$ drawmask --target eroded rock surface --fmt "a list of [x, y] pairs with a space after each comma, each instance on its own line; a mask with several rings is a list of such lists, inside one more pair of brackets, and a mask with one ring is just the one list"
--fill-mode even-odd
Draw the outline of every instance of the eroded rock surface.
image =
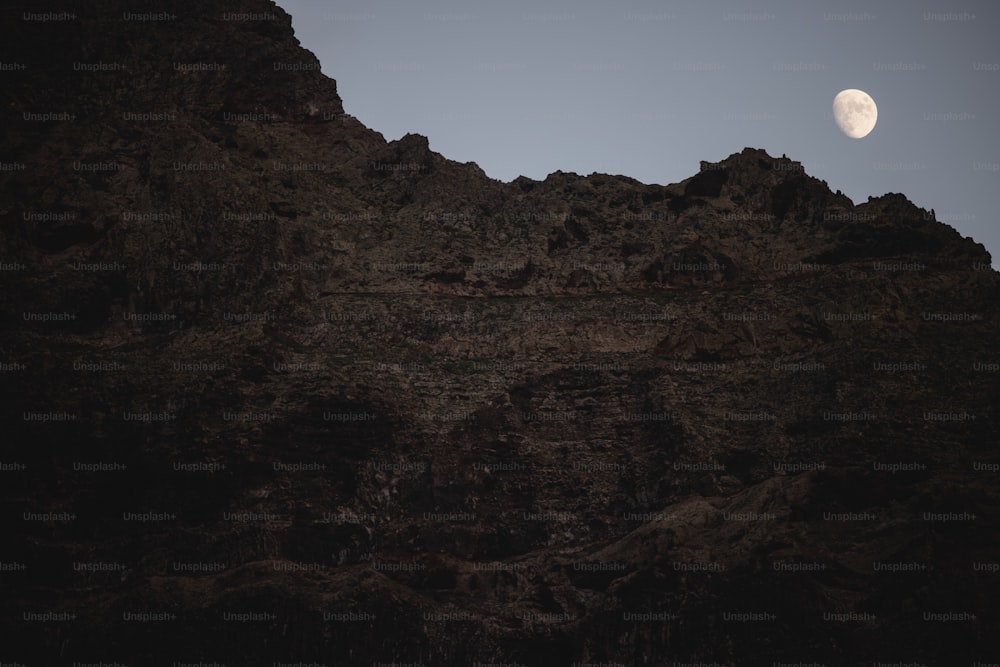
[[[561, 174], [503, 183], [437, 154], [416, 134], [390, 142], [345, 112], [334, 83], [294, 38], [288, 15], [268, 1], [171, 2], [170, 19], [124, 19], [125, 14], [163, 11], [110, 1], [65, 20], [25, 20], [17, 12], [52, 12], [51, 7], [4, 9], [2, 60], [26, 66], [3, 76], [0, 175], [2, 493], [8, 537], [0, 551], [5, 660], [41, 665], [99, 660], [151, 665], [214, 660], [228, 665], [422, 663], [426, 665], [727, 664], [995, 661], [997, 617], [1000, 284], [985, 249], [895, 193], [855, 205], [791, 161], [748, 147], [672, 186], [647, 185], [622, 176]], [[74, 620], [37, 620], [48, 613], [76, 614]], [[73, 64], [121, 64], [110, 72]]]

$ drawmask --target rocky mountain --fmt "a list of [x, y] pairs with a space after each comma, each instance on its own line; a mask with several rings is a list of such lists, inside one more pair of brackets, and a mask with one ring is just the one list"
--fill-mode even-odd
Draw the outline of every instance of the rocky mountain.
[[112, 0], [66, 12], [33, 1], [4, 7], [0, 33], [0, 421], [0, 477], [7, 539], [0, 546], [3, 664], [254, 665], [583, 665], [961, 664], [998, 662], [1000, 406], [1000, 283], [985, 249], [894, 192], [857, 205], [791, 160], [748, 147], [671, 186], [648, 185], [620, 175], [561, 173], [504, 183], [433, 152], [422, 135], [389, 141], [344, 111], [336, 86], [294, 36], [289, 15], [267, 0], [176, 0], [158, 5]]

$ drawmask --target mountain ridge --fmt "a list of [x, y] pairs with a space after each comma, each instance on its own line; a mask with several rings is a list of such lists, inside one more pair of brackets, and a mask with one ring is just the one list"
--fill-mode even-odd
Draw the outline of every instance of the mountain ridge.
[[[69, 20], [5, 20], [2, 60], [26, 64], [1, 90], [0, 156], [25, 168], [0, 171], [0, 261], [0, 331], [0, 417], [5, 427], [3, 497], [13, 538], [0, 560], [27, 565], [7, 576], [0, 611], [11, 658], [24, 662], [111, 659], [147, 664], [208, 660], [247, 665], [302, 660], [331, 664], [666, 664], [668, 660], [763, 665], [779, 660], [850, 664], [897, 656], [929, 662], [988, 659], [1000, 584], [988, 567], [1000, 554], [996, 443], [1000, 434], [1000, 280], [985, 249], [894, 192], [856, 204], [790, 160], [749, 146], [671, 185], [644, 184], [626, 176], [554, 172], [542, 180], [496, 181], [474, 164], [446, 160], [420, 134], [389, 141], [345, 112], [335, 84], [295, 39], [289, 16], [271, 2], [214, 0], [158, 6], [112, 1]], [[72, 624], [33, 622], [23, 614], [77, 614]], [[961, 623], [927, 622], [944, 610], [975, 614]], [[875, 564], [918, 564], [915, 570], [881, 571]], [[72, 68], [79, 63], [123, 64], [125, 69]], [[75, 115], [76, 120], [39, 120], [25, 114]]]

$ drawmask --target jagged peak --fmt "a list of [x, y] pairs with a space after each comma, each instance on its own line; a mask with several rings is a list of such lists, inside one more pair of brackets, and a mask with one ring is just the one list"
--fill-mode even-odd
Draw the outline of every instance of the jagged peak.
[[392, 143], [407, 147], [417, 147], [429, 150], [429, 140], [427, 136], [416, 133], [407, 133]]

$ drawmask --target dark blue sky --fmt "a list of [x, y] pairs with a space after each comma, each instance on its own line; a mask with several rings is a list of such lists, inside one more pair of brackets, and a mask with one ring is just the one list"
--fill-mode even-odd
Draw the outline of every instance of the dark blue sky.
[[[277, 0], [292, 15], [297, 38], [321, 60], [324, 73], [336, 79], [347, 111], [391, 140], [410, 132], [427, 135], [432, 149], [451, 159], [476, 162], [490, 176], [507, 182], [521, 174], [539, 180], [554, 171], [623, 174], [648, 183], [672, 184], [697, 172], [700, 160], [717, 161], [749, 145], [801, 161], [806, 171], [858, 202], [886, 192], [901, 192], [963, 234], [984, 243], [1000, 266], [1000, 227], [995, 209], [1000, 180], [1000, 5], [985, 2], [833, 2], [814, 0], [767, 1], [738, 4], [708, 0], [671, 2], [507, 0], [501, 3], [483, 1]], [[866, 90], [878, 104], [878, 124], [868, 137], [853, 140], [841, 134], [832, 118], [832, 98], [845, 87]]]

